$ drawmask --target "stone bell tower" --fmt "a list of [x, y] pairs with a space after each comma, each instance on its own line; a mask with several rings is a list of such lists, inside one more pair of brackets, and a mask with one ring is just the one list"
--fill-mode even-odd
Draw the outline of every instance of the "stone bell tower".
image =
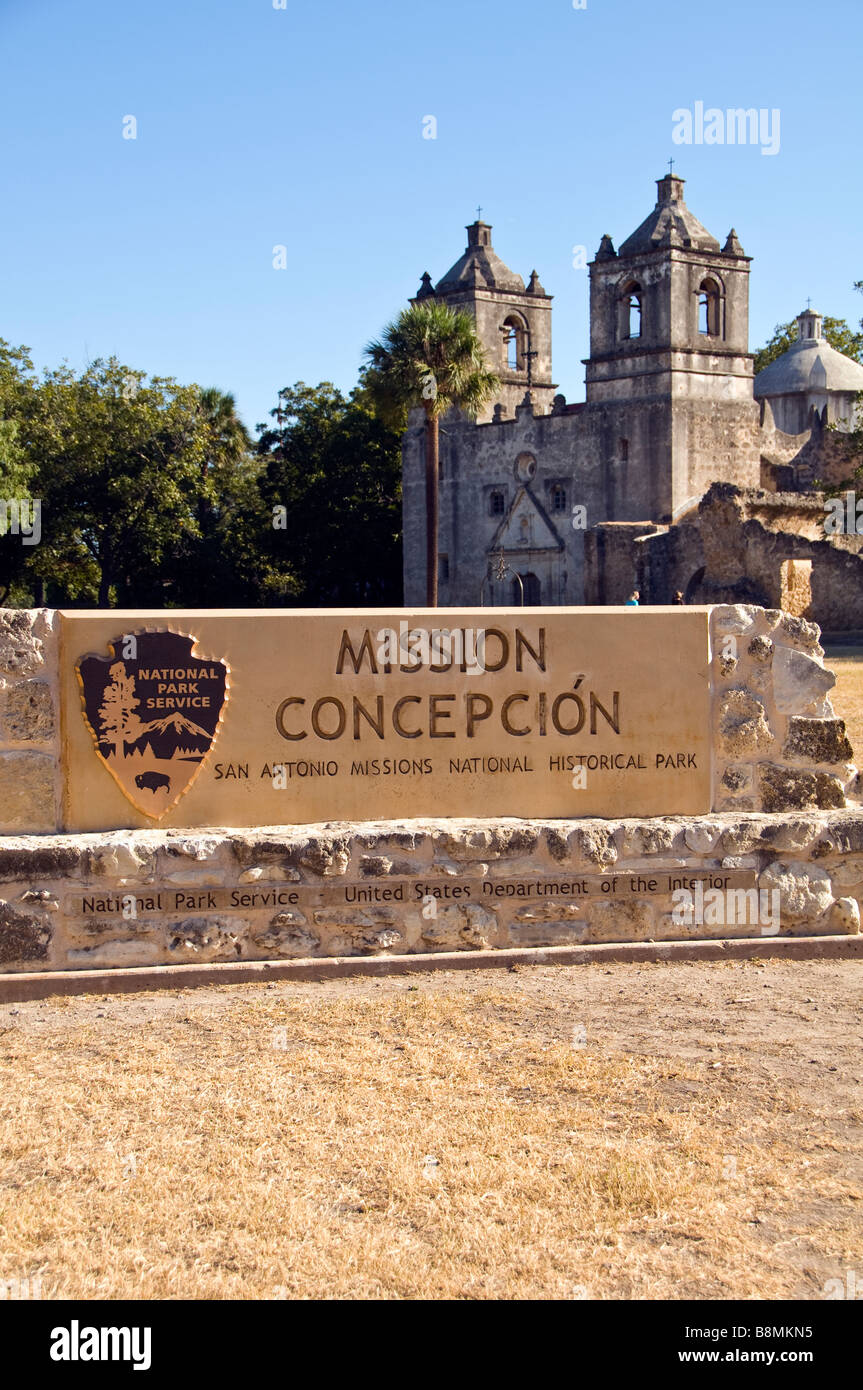
[[758, 411], [753, 399], [753, 360], [748, 348], [748, 285], [750, 261], [732, 229], [722, 247], [685, 205], [682, 179], [670, 173], [657, 181], [657, 202], [651, 213], [617, 250], [605, 235], [590, 269], [590, 357], [586, 363], [587, 403], [614, 409], [618, 439], [611, 450], [606, 492], [610, 514], [620, 519], [671, 522], [693, 506], [715, 480], [757, 487], [761, 470], [756, 439]]
[[457, 310], [467, 310], [474, 318], [490, 364], [501, 379], [502, 386], [495, 400], [477, 417], [479, 423], [491, 421], [496, 404], [502, 407], [504, 417], [512, 417], [529, 389], [534, 408], [545, 414], [550, 410], [555, 390], [551, 377], [551, 296], [546, 294], [534, 270], [526, 288], [522, 277], [509, 269], [496, 254], [491, 243], [491, 226], [479, 219], [467, 227], [468, 243], [465, 252], [434, 287], [426, 271], [413, 304], [433, 297]]

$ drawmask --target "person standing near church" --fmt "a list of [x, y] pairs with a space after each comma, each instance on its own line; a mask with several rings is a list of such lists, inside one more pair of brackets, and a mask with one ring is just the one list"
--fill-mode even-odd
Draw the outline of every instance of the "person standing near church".
[[639, 606], [640, 602], [640, 592], [637, 590], [633, 590], [626, 602], [625, 606]]

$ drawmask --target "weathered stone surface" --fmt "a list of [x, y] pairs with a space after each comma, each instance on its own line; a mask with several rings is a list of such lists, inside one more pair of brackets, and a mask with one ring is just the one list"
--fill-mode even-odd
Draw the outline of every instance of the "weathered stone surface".
[[144, 848], [128, 839], [111, 836], [109, 843], [105, 848], [94, 851], [91, 857], [91, 872], [94, 876], [109, 878], [121, 886], [131, 882], [139, 882], [153, 874], [155, 867], [155, 853], [150, 849]]
[[15, 676], [28, 676], [38, 672], [44, 661], [44, 650], [43, 643], [33, 630], [43, 610], [23, 610], [1, 609], [0, 614], [0, 671]]
[[861, 916], [860, 907], [857, 901], [851, 897], [843, 897], [836, 900], [831, 910], [830, 919], [831, 927], [838, 932], [846, 932], [850, 934], [856, 934], [860, 932]]
[[777, 644], [782, 641], [792, 644], [806, 652], [823, 655], [819, 640], [820, 632], [818, 625], [783, 610], [771, 610], [764, 615], [769, 618], [771, 614], [778, 611], [779, 615], [774, 625], [774, 633]]
[[153, 941], [120, 939], [101, 943], [95, 946], [70, 949], [67, 954], [68, 968], [90, 969], [137, 966], [158, 963], [162, 954], [159, 945]]
[[713, 611], [713, 621], [715, 629], [720, 632], [734, 634], [744, 634], [753, 630], [758, 610], [750, 605], [717, 605]]
[[316, 874], [326, 877], [333, 877], [346, 874], [350, 861], [349, 841], [345, 838], [327, 840], [320, 838], [313, 838], [299, 853], [297, 863]]
[[620, 834], [620, 854], [625, 859], [656, 855], [666, 855], [672, 851], [676, 839], [680, 832], [680, 826], [676, 823], [657, 820], [635, 826], [624, 826]]
[[813, 864], [797, 863], [783, 864], [775, 863], [764, 870], [759, 879], [759, 888], [769, 891], [778, 889], [780, 896], [780, 920], [787, 918], [793, 921], [807, 919], [814, 921], [833, 904], [833, 896], [829, 875], [825, 870]]
[[172, 955], [190, 960], [221, 960], [236, 959], [240, 954], [242, 938], [248, 933], [248, 923], [239, 918], [215, 916], [189, 918], [170, 926], [168, 948]]
[[732, 795], [742, 794], [750, 791], [753, 783], [753, 771], [750, 765], [736, 765], [732, 764], [725, 768], [720, 785]]
[[775, 851], [799, 851], [811, 844], [818, 834], [821, 823], [816, 817], [798, 818], [784, 816], [779, 820], [762, 824], [760, 830], [760, 840], [766, 846]]
[[824, 698], [835, 684], [836, 677], [811, 656], [787, 647], [777, 647], [774, 653], [772, 666], [774, 698], [777, 710], [782, 713], [797, 714], [818, 713]]
[[497, 928], [497, 921], [493, 914], [477, 904], [445, 906], [438, 909], [436, 917], [422, 923], [421, 932], [422, 940], [432, 946], [443, 948], [483, 949], [489, 947]]
[[0, 823], [5, 829], [26, 832], [43, 832], [55, 829], [55, 806], [54, 761], [50, 755], [29, 751], [0, 752]]
[[759, 784], [763, 809], [768, 812], [813, 808], [830, 809], [842, 809], [846, 804], [842, 784], [837, 778], [827, 773], [791, 769], [766, 763], [759, 766]]
[[53, 932], [51, 921], [41, 914], [31, 914], [18, 911], [7, 902], [0, 900], [0, 965], [8, 969], [17, 965], [32, 966], [35, 962], [46, 961]]
[[655, 905], [647, 900], [591, 902], [588, 918], [590, 929], [589, 940], [630, 941], [644, 940], [652, 935], [655, 910]]
[[55, 732], [54, 706], [50, 687], [46, 682], [38, 680], [24, 680], [9, 686], [2, 697], [2, 735], [12, 742], [48, 743], [53, 739]]
[[79, 839], [70, 843], [58, 843], [56, 839], [35, 841], [25, 837], [17, 838], [12, 843], [0, 841], [0, 881], [21, 880], [37, 882], [75, 876], [81, 878], [85, 876], [88, 869], [90, 854], [88, 847]]
[[720, 701], [719, 734], [722, 751], [730, 758], [741, 758], [769, 748], [774, 739], [768, 723], [764, 703], [748, 690], [735, 688], [724, 692]]
[[684, 832], [685, 843], [692, 852], [699, 855], [709, 855], [715, 847], [722, 831], [721, 823], [701, 820], [688, 824]]
[[799, 716], [793, 716], [789, 721], [783, 754], [785, 758], [804, 760], [809, 763], [824, 763], [833, 764], [849, 762], [854, 754], [846, 734], [844, 721], [837, 718], [822, 719]]
[[404, 938], [401, 932], [393, 926], [376, 929], [366, 929], [352, 933], [351, 939], [354, 949], [364, 953], [376, 954], [381, 952], [393, 950], [404, 944]]
[[272, 918], [268, 927], [253, 937], [254, 951], [269, 955], [288, 957], [300, 957], [313, 955], [319, 950], [321, 943], [320, 936], [306, 928], [303, 913], [279, 913]]
[[756, 661], [762, 663], [769, 663], [772, 657], [774, 645], [771, 639], [763, 635], [759, 635], [751, 639], [748, 645], [747, 650], [748, 654]]
[[365, 877], [376, 877], [389, 875], [392, 871], [392, 860], [382, 855], [363, 855], [360, 860], [360, 872]]

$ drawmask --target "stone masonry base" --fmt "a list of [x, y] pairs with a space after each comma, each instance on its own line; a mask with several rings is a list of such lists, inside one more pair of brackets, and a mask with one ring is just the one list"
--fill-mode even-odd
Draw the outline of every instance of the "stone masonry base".
[[[402, 957], [455, 952], [510, 952], [611, 943], [652, 943], [856, 936], [863, 902], [863, 812], [856, 810], [722, 813], [697, 818], [537, 821], [513, 819], [416, 821], [197, 831], [121, 831], [101, 834], [8, 836], [0, 844], [0, 971], [5, 974], [275, 961]], [[703, 889], [758, 891], [779, 910], [768, 926], [739, 916], [734, 920], [706, 911], [687, 924], [674, 914], [672, 890], [700, 875]]]

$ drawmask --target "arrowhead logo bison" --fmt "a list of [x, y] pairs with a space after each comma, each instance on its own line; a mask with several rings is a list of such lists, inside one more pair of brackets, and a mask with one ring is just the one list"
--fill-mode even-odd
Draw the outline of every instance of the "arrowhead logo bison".
[[85, 655], [77, 664], [84, 718], [94, 740], [96, 752], [133, 805], [152, 819], [160, 819], [192, 785], [216, 737], [227, 696], [228, 664], [193, 654], [197, 638], [165, 630], [127, 634], [111, 641], [112, 656]]

